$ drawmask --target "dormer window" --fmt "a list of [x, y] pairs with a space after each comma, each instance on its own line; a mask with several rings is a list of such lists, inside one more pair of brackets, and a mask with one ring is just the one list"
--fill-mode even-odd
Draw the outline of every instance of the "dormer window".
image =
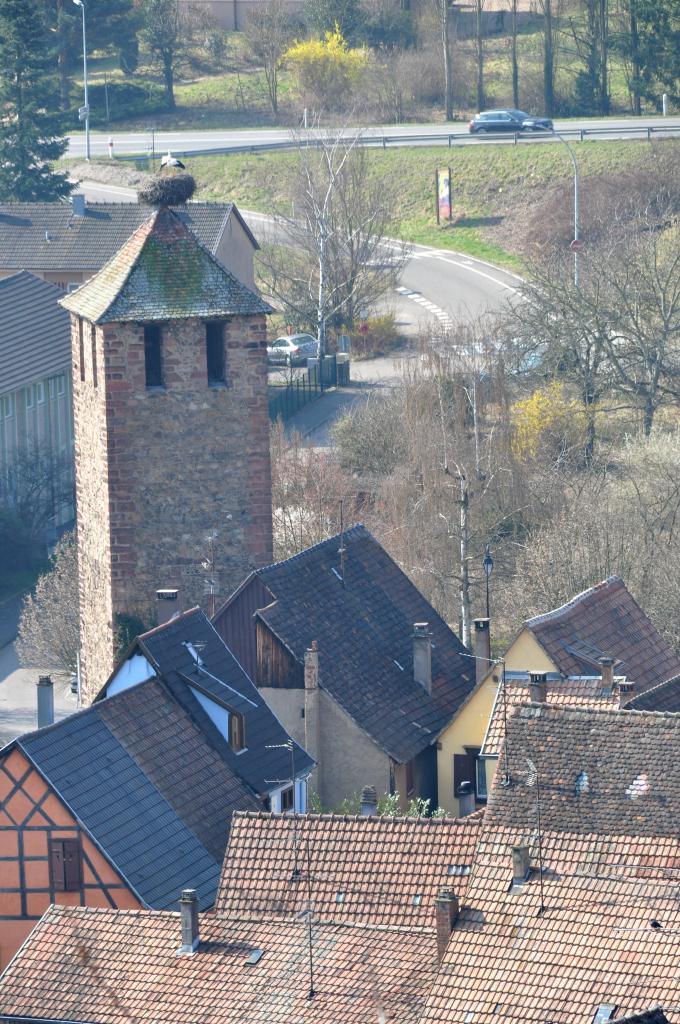
[[228, 732], [228, 742], [233, 751], [237, 753], [245, 749], [245, 725], [243, 715], [238, 712], [233, 711], [229, 713]]
[[200, 656], [199, 652], [193, 644], [189, 642], [184, 642], [183, 645], [196, 664], [200, 667], [203, 667], [204, 663]]

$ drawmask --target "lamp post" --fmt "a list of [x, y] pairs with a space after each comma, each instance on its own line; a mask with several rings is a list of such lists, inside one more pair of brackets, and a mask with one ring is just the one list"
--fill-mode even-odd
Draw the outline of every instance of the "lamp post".
[[88, 78], [87, 71], [87, 52], [86, 29], [85, 5], [84, 0], [73, 0], [74, 4], [82, 9], [83, 58], [84, 88], [84, 101], [86, 150], [85, 157], [86, 161], [90, 162], [90, 143], [89, 120]]
[[566, 148], [568, 152], [573, 166], [574, 186], [574, 236], [573, 241], [570, 247], [574, 255], [574, 284], [577, 289], [579, 286], [579, 251], [581, 247], [579, 235], [579, 177], [578, 166], [575, 153], [572, 147], [561, 134], [552, 127], [543, 130], [548, 132], [557, 138]]
[[490, 610], [489, 587], [490, 577], [493, 570], [494, 563], [490, 551], [490, 547], [487, 543], [483, 563], [486, 580], [486, 618], [490, 619]]

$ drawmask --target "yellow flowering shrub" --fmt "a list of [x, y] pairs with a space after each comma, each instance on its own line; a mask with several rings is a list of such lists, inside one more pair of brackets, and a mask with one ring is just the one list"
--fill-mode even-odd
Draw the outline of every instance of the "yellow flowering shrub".
[[512, 409], [512, 447], [516, 456], [523, 462], [535, 458], [543, 451], [567, 450], [577, 446], [583, 442], [586, 421], [582, 406], [566, 394], [564, 386], [557, 381], [553, 381], [536, 390], [526, 399], [515, 403]]
[[294, 43], [284, 54], [283, 61], [295, 77], [300, 93], [318, 107], [325, 108], [345, 105], [348, 97], [359, 85], [369, 65], [370, 56], [366, 47], [350, 48], [337, 25], [333, 31], [326, 32], [323, 39], [313, 39]]

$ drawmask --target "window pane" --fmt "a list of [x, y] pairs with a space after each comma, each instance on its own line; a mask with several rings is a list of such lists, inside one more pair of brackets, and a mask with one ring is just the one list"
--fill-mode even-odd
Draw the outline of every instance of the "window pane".
[[281, 811], [284, 812], [290, 811], [294, 809], [294, 791], [292, 786], [282, 791], [281, 796]]
[[206, 347], [208, 383], [225, 383], [225, 367], [223, 329], [222, 323], [207, 323], [206, 328]]
[[146, 387], [161, 387], [163, 383], [161, 345], [161, 328], [157, 325], [147, 325], [144, 329]]
[[487, 799], [486, 769], [485, 761], [477, 756], [476, 763], [476, 794], [479, 799]]

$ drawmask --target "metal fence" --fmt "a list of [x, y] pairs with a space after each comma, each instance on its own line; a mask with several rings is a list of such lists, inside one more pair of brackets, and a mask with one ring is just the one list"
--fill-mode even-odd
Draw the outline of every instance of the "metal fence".
[[293, 378], [280, 385], [269, 386], [269, 415], [271, 420], [275, 421], [280, 418], [285, 422], [312, 400], [323, 395], [327, 389], [349, 384], [350, 377], [349, 370], [350, 364], [347, 356], [328, 355], [324, 359], [322, 368], [316, 360], [311, 360], [307, 368], [301, 371]]

